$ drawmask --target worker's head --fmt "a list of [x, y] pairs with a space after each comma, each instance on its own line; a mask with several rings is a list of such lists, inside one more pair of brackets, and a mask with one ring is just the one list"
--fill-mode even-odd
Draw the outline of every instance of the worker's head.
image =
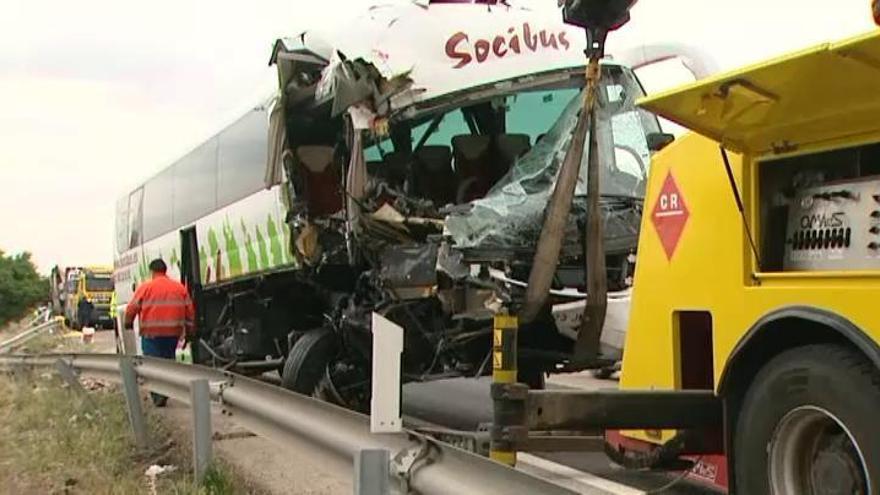
[[153, 276], [160, 275], [164, 275], [167, 270], [167, 266], [165, 262], [160, 258], [155, 259], [149, 263], [149, 269]]

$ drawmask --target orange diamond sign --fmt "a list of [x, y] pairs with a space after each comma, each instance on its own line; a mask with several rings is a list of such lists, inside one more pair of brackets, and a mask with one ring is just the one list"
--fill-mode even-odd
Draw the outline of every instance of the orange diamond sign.
[[668, 259], [672, 258], [688, 218], [689, 214], [686, 203], [670, 171], [666, 177], [652, 212], [652, 221], [660, 239]]

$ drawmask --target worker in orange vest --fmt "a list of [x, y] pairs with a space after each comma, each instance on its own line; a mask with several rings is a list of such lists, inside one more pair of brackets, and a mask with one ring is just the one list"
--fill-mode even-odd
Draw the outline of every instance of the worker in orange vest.
[[[125, 328], [133, 328], [134, 318], [138, 317], [142, 348], [144, 355], [174, 360], [179, 339], [194, 331], [194, 307], [185, 286], [167, 277], [167, 266], [162, 259], [155, 259], [148, 264], [153, 279], [140, 285], [125, 309]], [[151, 395], [154, 404], [158, 407], [164, 407], [168, 398], [155, 393]]]

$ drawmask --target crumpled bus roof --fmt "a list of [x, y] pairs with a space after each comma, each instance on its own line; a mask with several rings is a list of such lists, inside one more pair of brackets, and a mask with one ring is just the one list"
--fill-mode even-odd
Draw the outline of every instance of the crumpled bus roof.
[[[374, 6], [348, 24], [339, 27], [333, 35], [325, 38], [308, 31], [294, 37], [277, 39], [270, 62], [278, 67], [280, 88], [287, 88], [303, 72], [321, 68], [321, 79], [315, 91], [315, 98], [318, 102], [337, 96], [341, 69], [352, 73], [352, 63], [357, 62], [372, 69], [386, 81], [404, 77], [410, 82], [389, 100], [391, 111], [446, 94], [530, 74], [584, 65], [584, 34], [580, 29], [563, 23], [559, 12], [553, 9], [536, 10], [510, 1], [503, 4], [434, 3], [414, 2]], [[363, 84], [360, 73], [346, 75], [352, 84]]]

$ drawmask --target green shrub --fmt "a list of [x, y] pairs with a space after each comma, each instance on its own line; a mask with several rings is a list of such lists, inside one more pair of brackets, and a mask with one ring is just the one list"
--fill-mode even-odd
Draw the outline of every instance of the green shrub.
[[11, 322], [22, 318], [36, 305], [47, 300], [49, 292], [49, 284], [47, 279], [40, 276], [31, 260], [31, 254], [26, 252], [16, 255], [7, 255], [0, 249], [0, 328]]

